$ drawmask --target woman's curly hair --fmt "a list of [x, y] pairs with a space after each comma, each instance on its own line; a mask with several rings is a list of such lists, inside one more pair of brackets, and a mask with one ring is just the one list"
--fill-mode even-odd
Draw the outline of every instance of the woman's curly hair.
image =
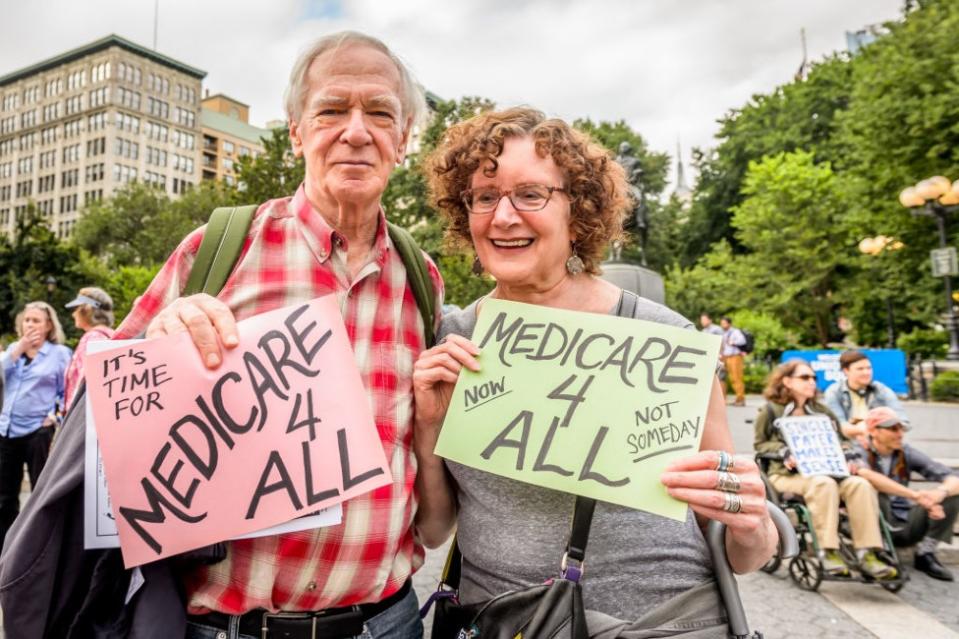
[[779, 365], [770, 373], [763, 394], [765, 398], [774, 403], [785, 405], [794, 400], [792, 393], [786, 386], [784, 382], [784, 378], [793, 376], [798, 367], [803, 366], [811, 368], [808, 361], [798, 358], [793, 358]]
[[462, 200], [462, 193], [470, 187], [473, 174], [484, 165], [486, 175], [492, 177], [497, 170], [497, 158], [502, 152], [507, 138], [531, 137], [541, 157], [551, 157], [564, 176], [564, 190], [570, 202], [570, 231], [576, 238], [573, 248], [583, 261], [586, 272], [594, 275], [600, 272], [599, 265], [610, 242], [621, 238], [623, 222], [632, 206], [624, 171], [605, 149], [588, 136], [558, 119], [547, 119], [542, 112], [528, 107], [483, 113], [449, 128], [440, 144], [427, 159], [426, 170], [432, 204], [448, 218], [446, 237], [454, 246], [471, 246], [468, 210]]

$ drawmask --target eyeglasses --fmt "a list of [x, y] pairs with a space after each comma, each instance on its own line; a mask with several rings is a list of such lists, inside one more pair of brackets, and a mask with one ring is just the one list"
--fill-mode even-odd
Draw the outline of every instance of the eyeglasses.
[[800, 375], [792, 375], [791, 377], [795, 379], [799, 379], [805, 381], [812, 381], [816, 380], [816, 374], [802, 374]]
[[501, 190], [495, 187], [486, 187], [465, 190], [462, 195], [462, 200], [467, 209], [474, 214], [488, 214], [494, 211], [503, 197], [508, 197], [515, 210], [526, 212], [533, 212], [541, 210], [547, 205], [554, 191], [565, 192], [564, 188], [532, 183], [516, 185], [513, 189]]

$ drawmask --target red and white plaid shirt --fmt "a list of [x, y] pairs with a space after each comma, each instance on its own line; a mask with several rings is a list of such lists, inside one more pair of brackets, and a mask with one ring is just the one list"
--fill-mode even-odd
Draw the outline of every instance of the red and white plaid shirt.
[[[227, 304], [239, 320], [331, 293], [337, 296], [360, 372], [369, 395], [376, 424], [393, 476], [393, 483], [344, 503], [341, 525], [275, 536], [229, 542], [227, 559], [215, 565], [201, 568], [186, 577], [189, 613], [201, 614], [211, 610], [239, 615], [253, 609], [304, 611], [379, 601], [396, 592], [423, 562], [423, 549], [414, 539], [412, 523], [416, 505], [413, 493], [416, 463], [412, 450], [413, 420], [412, 370], [414, 361], [424, 347], [423, 322], [407, 279], [403, 262], [388, 237], [383, 211], [369, 260], [351, 282], [346, 265], [346, 239], [332, 229], [308, 201], [302, 184], [293, 197], [272, 200], [259, 207], [237, 265], [218, 297]], [[181, 294], [203, 235], [203, 227], [186, 236], [117, 331], [117, 340], [141, 334], [155, 315]], [[442, 298], [442, 280], [433, 262], [427, 261], [437, 296], [438, 314]]]

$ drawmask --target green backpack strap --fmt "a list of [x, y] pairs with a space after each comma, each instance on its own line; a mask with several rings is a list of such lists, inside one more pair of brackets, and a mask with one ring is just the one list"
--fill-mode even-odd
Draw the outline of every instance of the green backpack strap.
[[211, 215], [182, 296], [203, 292], [214, 296], [218, 294], [230, 275], [242, 249], [258, 205], [216, 208]]
[[435, 293], [426, 262], [421, 250], [410, 233], [398, 225], [388, 222], [388, 233], [391, 240], [398, 251], [407, 272], [407, 277], [423, 320], [424, 328], [424, 335], [427, 347], [432, 346], [435, 340], [434, 329], [434, 322], [436, 310], [435, 303]]

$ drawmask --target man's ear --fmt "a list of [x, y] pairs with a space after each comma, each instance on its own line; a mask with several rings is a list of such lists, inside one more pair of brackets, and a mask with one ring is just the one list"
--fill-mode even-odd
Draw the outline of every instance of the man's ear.
[[288, 129], [292, 150], [295, 157], [301, 157], [303, 153], [303, 146], [298, 129], [298, 125], [291, 117], [288, 122]]

